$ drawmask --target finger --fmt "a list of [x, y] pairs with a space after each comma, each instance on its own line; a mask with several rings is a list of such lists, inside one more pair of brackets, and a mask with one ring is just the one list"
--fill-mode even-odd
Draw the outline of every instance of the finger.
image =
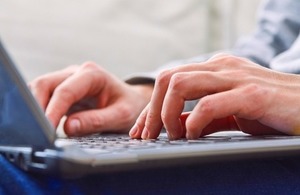
[[[257, 90], [255, 90], [256, 86], [252, 84], [244, 87], [236, 88], [235, 89], [206, 96], [201, 99], [200, 100], [193, 111], [188, 118], [186, 122], [186, 127], [187, 131], [186, 136], [189, 139], [196, 139], [202, 134], [202, 130], [215, 119], [221, 119], [230, 116], [234, 115], [234, 116], [250, 120], [256, 120], [262, 117], [264, 113], [261, 105], [265, 105], [264, 101], [263, 92], [260, 96]], [[227, 126], [218, 126], [219, 130], [223, 130], [229, 127]]]
[[187, 73], [177, 73], [172, 76], [167, 92], [165, 96], [161, 113], [163, 123], [171, 139], [177, 139], [181, 137], [183, 132], [182, 123], [180, 119], [184, 104], [186, 100], [198, 99], [208, 94], [215, 93], [221, 91], [230, 90], [234, 84], [231, 80], [226, 79], [226, 80], [219, 76], [215, 73], [203, 72], [189, 72]]
[[78, 102], [77, 102], [71, 106], [66, 114], [67, 116], [77, 112], [85, 110], [92, 109], [96, 108], [98, 105], [98, 99], [95, 97], [86, 97], [82, 99]]
[[[237, 112], [238, 106], [238, 102], [235, 101], [233, 105], [230, 99], [235, 97], [234, 94], [237, 94], [231, 91], [227, 91], [216, 94], [209, 95], [202, 98], [198, 103], [191, 114], [189, 116], [186, 121], [186, 139], [196, 139], [204, 134], [203, 129], [213, 122], [213, 120], [217, 119], [221, 119], [233, 115]], [[218, 131], [224, 128], [225, 130], [229, 126], [222, 127], [221, 125], [220, 129], [209, 129], [212, 131]], [[210, 133], [212, 132], [207, 132]]]
[[181, 91], [179, 90], [185, 86], [182, 85], [187, 85], [183, 82], [179, 81], [182, 77], [182, 75], [187, 73], [182, 73], [180, 74], [178, 73], [173, 76], [172, 77], [165, 97], [163, 103], [161, 114], [163, 124], [168, 134], [169, 139], [173, 140], [181, 137], [183, 133], [182, 121], [180, 119], [181, 114], [184, 107], [185, 98], [185, 94]]
[[[219, 119], [215, 119], [208, 125], [202, 130], [200, 137], [211, 134], [217, 132], [222, 131], [226, 131], [239, 130], [239, 126], [237, 124], [234, 116], [230, 116], [223, 118]], [[181, 114], [180, 119], [182, 124], [183, 130], [181, 137], [185, 137], [186, 135], [186, 121], [191, 112], [185, 112]]]
[[177, 68], [170, 70], [162, 72], [158, 77], [155, 83], [150, 103], [149, 104], [149, 109], [148, 107], [147, 112], [146, 119], [143, 121], [145, 122], [143, 132], [143, 138], [145, 139], [149, 138], [151, 139], [156, 138], [159, 133], [160, 132], [163, 125], [162, 124], [161, 113], [162, 107], [166, 92], [168, 88], [170, 79], [172, 75], [178, 72], [182, 71], [186, 72], [193, 71], [199, 65], [193, 64], [191, 65], [186, 65], [179, 68]]
[[[145, 124], [146, 119], [149, 106], [149, 103], [143, 110], [140, 114], [132, 128], [130, 129], [129, 134], [131, 138], [139, 139], [142, 138], [142, 135]], [[143, 137], [146, 139], [145, 131]]]
[[66, 114], [73, 104], [77, 102], [85, 97], [92, 96], [98, 93], [102, 90], [105, 74], [102, 77], [95, 73], [95, 67], [82, 67], [76, 71], [73, 75], [69, 77], [65, 80], [55, 89], [47, 107], [46, 111], [46, 115], [53, 124], [55, 126], [57, 126], [61, 118]]
[[222, 131], [240, 131], [240, 129], [236, 121], [235, 117], [231, 115], [224, 118], [217, 119], [213, 119], [212, 122], [207, 125], [202, 131], [200, 135], [200, 137], [201, 137], [214, 133]]
[[160, 75], [156, 83], [155, 83], [152, 95], [151, 100], [146, 111], [142, 117], [145, 117], [145, 119], [141, 119], [139, 122], [142, 124], [139, 126], [143, 126], [142, 133], [142, 138], [145, 139], [155, 139], [161, 130], [162, 126], [161, 113], [161, 109], [163, 101], [168, 85], [169, 81], [167, 80], [169, 79], [167, 74], [169, 74], [170, 73], [165, 73], [165, 75]]
[[[224, 55], [224, 56], [206, 62], [195, 64], [191, 64], [180, 66], [171, 70], [163, 71], [158, 77], [155, 83], [155, 86], [153, 92], [149, 109], [147, 116], [146, 123], [145, 127], [143, 131], [147, 131], [150, 129], [152, 130], [146, 134], [149, 136], [146, 138], [155, 138], [155, 136], [160, 129], [162, 121], [160, 114], [165, 96], [171, 77], [175, 74], [181, 72], [201, 71], [208, 72], [217, 72], [223, 70], [235, 70], [241, 64], [246, 63], [240, 58], [230, 56], [230, 57]], [[178, 124], [178, 121], [174, 124]], [[153, 131], [154, 135], [151, 135]]]
[[68, 77], [76, 71], [77, 67], [77, 66], [73, 65], [75, 66], [70, 66], [66, 68], [61, 71], [58, 71], [41, 76], [34, 80], [29, 83], [28, 86], [33, 95], [44, 111], [45, 110], [46, 110], [47, 105], [52, 94], [55, 88]]
[[184, 138], [186, 134], [186, 124], [185, 126], [187, 118], [190, 114], [190, 112], [183, 112], [180, 117], [181, 127], [182, 125], [182, 131], [181, 138]]

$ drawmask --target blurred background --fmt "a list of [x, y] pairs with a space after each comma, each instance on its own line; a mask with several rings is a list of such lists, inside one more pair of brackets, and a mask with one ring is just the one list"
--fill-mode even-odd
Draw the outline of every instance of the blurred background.
[[9, 52], [27, 80], [31, 80], [36, 77], [47, 72], [57, 70], [72, 64], [80, 64], [86, 61], [94, 61], [112, 72], [121, 78], [133, 72], [146, 71], [152, 70], [161, 65], [173, 60], [187, 58], [212, 51], [231, 48], [238, 37], [246, 35], [254, 29], [256, 11], [261, 0], [242, 1], [238, 0], [100, 0], [91, 0], [87, 1], [81, 0], [0, 0], [0, 37], [5, 44]]

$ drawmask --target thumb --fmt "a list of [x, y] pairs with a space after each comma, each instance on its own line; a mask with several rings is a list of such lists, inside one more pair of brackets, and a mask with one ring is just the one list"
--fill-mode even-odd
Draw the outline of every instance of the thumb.
[[69, 136], [80, 136], [95, 133], [111, 131], [125, 132], [130, 128], [130, 124], [125, 122], [124, 121], [124, 115], [121, 115], [119, 109], [114, 108], [110, 107], [106, 107], [108, 108], [87, 110], [74, 113], [68, 116], [66, 120], [64, 125], [64, 129], [65, 133]]

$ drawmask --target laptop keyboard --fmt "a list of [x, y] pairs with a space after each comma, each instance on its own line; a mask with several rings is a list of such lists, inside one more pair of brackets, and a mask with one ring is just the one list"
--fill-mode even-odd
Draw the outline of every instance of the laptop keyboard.
[[150, 149], [168, 147], [184, 145], [205, 144], [213, 144], [227, 142], [232, 142], [251, 141], [255, 140], [276, 139], [285, 139], [293, 137], [291, 136], [255, 136], [235, 134], [231, 135], [223, 135], [209, 136], [201, 138], [194, 140], [181, 139], [177, 140], [168, 140], [166, 133], [160, 135], [157, 139], [141, 140], [143, 139], [132, 139], [126, 135], [119, 135], [101, 134], [97, 134], [84, 137], [68, 138], [60, 138], [58, 141], [61, 143], [76, 144], [85, 151], [95, 153], [104, 153], [121, 152], [125, 150], [133, 150]]

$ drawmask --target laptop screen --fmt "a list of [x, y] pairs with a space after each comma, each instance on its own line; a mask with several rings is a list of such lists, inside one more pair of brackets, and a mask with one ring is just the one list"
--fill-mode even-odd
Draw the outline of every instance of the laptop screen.
[[42, 147], [51, 147], [55, 137], [55, 132], [49, 123], [28, 89], [26, 84], [18, 72], [16, 68], [8, 56], [0, 41], [0, 145], [5, 146], [19, 146]]

